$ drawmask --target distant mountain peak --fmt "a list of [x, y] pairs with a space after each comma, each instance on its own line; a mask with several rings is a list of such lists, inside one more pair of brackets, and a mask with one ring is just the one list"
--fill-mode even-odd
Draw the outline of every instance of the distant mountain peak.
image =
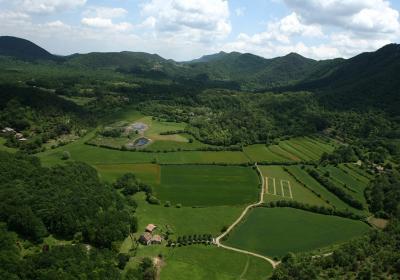
[[44, 49], [35, 44], [28, 40], [15, 37], [11, 36], [0, 36], [0, 55], [13, 57], [21, 59], [38, 60], [53, 60], [57, 58], [57, 57], [53, 55]]

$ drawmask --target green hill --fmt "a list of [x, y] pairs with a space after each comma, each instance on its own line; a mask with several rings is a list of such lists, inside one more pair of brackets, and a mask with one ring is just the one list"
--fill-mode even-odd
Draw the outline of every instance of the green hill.
[[15, 37], [9, 36], [0, 36], [0, 55], [5, 56], [9, 56], [24, 60], [28, 59], [29, 60], [53, 60], [57, 58], [44, 49], [31, 42], [27, 40]]

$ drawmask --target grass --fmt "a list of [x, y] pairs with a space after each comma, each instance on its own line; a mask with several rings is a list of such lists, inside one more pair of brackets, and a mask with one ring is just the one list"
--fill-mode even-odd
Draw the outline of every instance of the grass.
[[[264, 197], [264, 201], [268, 202], [272, 201], [281, 200], [290, 200], [289, 196], [281, 196], [281, 180], [286, 180], [290, 181], [291, 188], [292, 192], [293, 200], [314, 205], [328, 206], [328, 204], [316, 195], [302, 185], [297, 182], [291, 175], [284, 170], [282, 166], [260, 166], [260, 169], [264, 177], [275, 178], [275, 184], [277, 192], [277, 195], [266, 194]], [[269, 179], [269, 190], [271, 190], [273, 186], [273, 182]], [[285, 188], [285, 194], [287, 193]]]
[[176, 152], [166, 153], [133, 152], [108, 149], [94, 146], [84, 145], [85, 142], [93, 137], [95, 130], [80, 139], [61, 147], [48, 150], [42, 153], [37, 154], [45, 165], [52, 165], [64, 162], [61, 159], [63, 151], [67, 151], [70, 152], [72, 160], [81, 161], [94, 165], [105, 164], [117, 164], [150, 163], [181, 164], [199, 163], [203, 164], [224, 163], [240, 164], [250, 162], [243, 152], [237, 151], [220, 151], [222, 152], [202, 151]]
[[186, 165], [163, 165], [161, 168], [161, 183], [159, 187], [155, 189], [157, 197], [163, 201], [170, 201], [174, 204], [181, 203], [186, 206], [206, 206], [229, 205], [241, 205], [248, 204], [257, 200], [259, 189], [259, 179], [256, 171], [249, 167], [227, 166], [208, 166]]
[[159, 205], [150, 205], [145, 201], [145, 197], [143, 193], [138, 193], [134, 197], [138, 204], [138, 207], [136, 213], [139, 218], [139, 233], [144, 231], [147, 224], [152, 223], [158, 225], [161, 229], [167, 227], [173, 230], [175, 236], [183, 235], [204, 234], [211, 234], [214, 236], [218, 235], [223, 227], [231, 224], [240, 214], [244, 207], [234, 206], [219, 206], [199, 208], [187, 207], [177, 208], [173, 206], [171, 207], [166, 207]]
[[336, 186], [341, 188], [350, 195], [361, 202], [366, 206], [366, 200], [364, 195], [364, 191], [368, 184], [359, 180], [355, 177], [351, 176], [350, 173], [346, 173], [341, 169], [334, 166], [329, 165], [324, 167], [320, 166], [318, 169], [322, 171], [322, 174], [329, 171], [330, 176], [329, 178]]
[[214, 280], [228, 280], [245, 279], [249, 280], [264, 279], [273, 272], [271, 265], [261, 259], [222, 249], [212, 246], [206, 246], [196, 245], [198, 246], [183, 247], [172, 249], [170, 253], [165, 259], [166, 265], [162, 268], [160, 276], [164, 280], [201, 280], [205, 279]]
[[270, 148], [263, 144], [255, 144], [257, 145], [252, 145], [245, 147], [244, 148], [244, 152], [252, 161], [257, 162], [269, 161], [270, 162], [286, 162], [291, 161], [291, 160], [277, 153], [274, 153]]
[[13, 153], [17, 151], [17, 149], [13, 148], [12, 148], [5, 146], [6, 140], [5, 138], [1, 137], [0, 138], [0, 151], [4, 151], [6, 152]]
[[301, 166], [289, 166], [288, 169], [293, 175], [309, 188], [321, 196], [325, 200], [329, 201], [329, 204], [337, 209], [343, 210], [347, 209], [358, 214], [362, 214], [363, 212], [357, 209], [351, 207], [344, 202], [320, 184], [304, 170], [299, 167]]
[[268, 256], [276, 256], [281, 257], [290, 251], [295, 253], [311, 251], [347, 241], [368, 231], [369, 227], [363, 222], [352, 220], [334, 216], [327, 216], [304, 211], [290, 208], [256, 208], [250, 212], [245, 221], [235, 228], [228, 238], [224, 243], [231, 246], [259, 253]]
[[100, 164], [94, 166], [98, 172], [101, 179], [108, 182], [113, 182], [117, 179], [123, 175], [127, 173], [131, 173], [135, 174], [137, 178], [146, 183], [153, 186], [160, 184], [160, 166], [156, 164]]

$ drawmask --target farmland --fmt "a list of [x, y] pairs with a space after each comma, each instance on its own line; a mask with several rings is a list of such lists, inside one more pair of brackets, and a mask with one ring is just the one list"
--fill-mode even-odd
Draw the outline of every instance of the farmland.
[[184, 280], [189, 279], [200, 280], [204, 279], [215, 280], [224, 280], [243, 279], [254, 280], [267, 277], [272, 271], [272, 267], [264, 261], [254, 257], [250, 257], [242, 254], [225, 250], [219, 249], [215, 247], [194, 246], [190, 247], [184, 247], [173, 249], [166, 258], [166, 266], [162, 269], [161, 278], [167, 280]]
[[175, 236], [181, 235], [198, 234], [211, 234], [214, 236], [218, 234], [223, 227], [232, 223], [243, 209], [243, 207], [237, 206], [224, 206], [202, 207], [195, 208], [191, 207], [184, 207], [178, 208], [173, 205], [170, 207], [166, 207], [158, 205], [150, 205], [145, 200], [145, 196], [141, 193], [134, 196], [134, 197], [138, 204], [136, 212], [139, 217], [139, 232], [143, 231], [146, 225], [150, 223], [153, 223], [163, 228], [167, 227], [171, 229]]
[[[326, 202], [324, 201], [308, 189], [303, 186], [296, 181], [290, 174], [286, 172], [282, 166], [260, 166], [260, 169], [264, 177], [266, 177], [267, 186], [268, 188], [264, 197], [265, 202], [280, 200], [294, 200], [299, 202], [306, 203], [313, 205], [327, 206]], [[290, 185], [291, 191], [291, 198], [289, 195], [288, 190], [286, 185], [288, 180]]]
[[156, 188], [156, 195], [163, 201], [168, 200], [174, 203], [181, 203], [188, 206], [232, 205], [239, 205], [248, 204], [257, 200], [259, 189], [259, 180], [256, 172], [248, 167], [224, 166], [191, 166], [163, 165], [161, 168], [161, 184], [159, 188]]
[[289, 252], [302, 252], [315, 250], [346, 241], [362, 234], [368, 231], [369, 227], [365, 224], [361, 222], [342, 218], [334, 216], [327, 216], [289, 208], [256, 208], [250, 212], [246, 220], [235, 229], [224, 243], [231, 246], [259, 253], [268, 256], [282, 256]]
[[303, 169], [298, 166], [289, 166], [288, 169], [297, 179], [321, 197], [324, 201], [329, 202], [328, 204], [336, 208], [336, 209], [343, 210], [347, 209], [353, 212], [358, 213], [363, 213], [361, 211], [352, 207], [348, 205], [335, 195], [329, 191], [313, 178]]
[[275, 145], [271, 145], [267, 146], [263, 144], [249, 145], [251, 146], [244, 147], [244, 151], [249, 158], [253, 161], [260, 162], [267, 162], [278, 163], [302, 161], [306, 161], [319, 160], [321, 156], [324, 152], [332, 152], [335, 146], [334, 144], [328, 143], [324, 140], [316, 137], [302, 137], [300, 138], [294, 138], [282, 141]]

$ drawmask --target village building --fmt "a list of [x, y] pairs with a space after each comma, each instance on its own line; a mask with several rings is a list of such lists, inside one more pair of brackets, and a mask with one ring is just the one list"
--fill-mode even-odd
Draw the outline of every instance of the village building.
[[3, 131], [1, 132], [6, 133], [16, 133], [16, 132], [13, 128], [7, 127], [1, 130]]
[[154, 244], [161, 244], [162, 240], [162, 237], [159, 235], [154, 235], [151, 240], [151, 243]]
[[142, 234], [139, 239], [139, 242], [143, 244], [144, 245], [150, 245], [152, 242], [152, 235], [148, 232], [146, 232]]
[[16, 139], [20, 139], [24, 138], [23, 134], [21, 133], [16, 133], [15, 136]]
[[145, 229], [146, 232], [152, 233], [157, 226], [153, 224], [148, 224]]

